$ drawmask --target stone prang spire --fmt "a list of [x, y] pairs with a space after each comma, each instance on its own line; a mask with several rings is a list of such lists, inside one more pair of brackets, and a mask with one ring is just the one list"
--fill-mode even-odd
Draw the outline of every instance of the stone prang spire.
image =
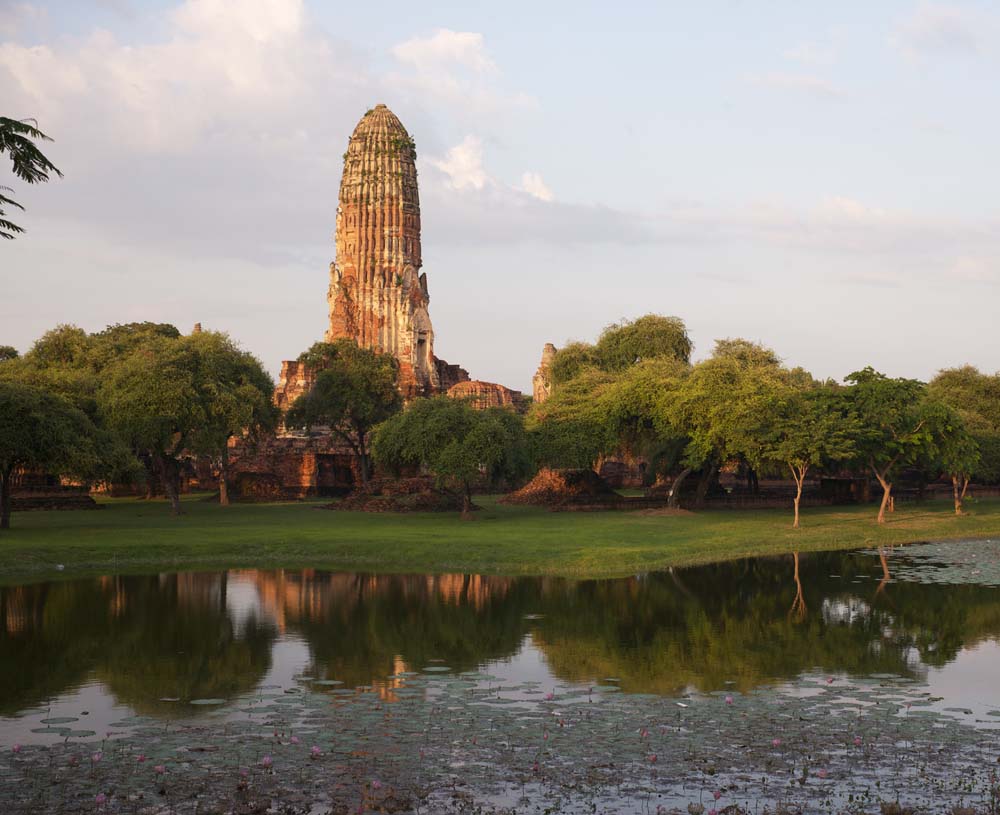
[[336, 220], [336, 261], [331, 265], [328, 298], [330, 321], [326, 339], [353, 338], [359, 345], [395, 355], [400, 364], [400, 387], [406, 397], [435, 392], [442, 387], [433, 348], [433, 330], [428, 311], [429, 298], [425, 274], [418, 273], [421, 267], [420, 213], [415, 158], [415, 144], [397, 117], [383, 103], [364, 114], [350, 138], [345, 156]]

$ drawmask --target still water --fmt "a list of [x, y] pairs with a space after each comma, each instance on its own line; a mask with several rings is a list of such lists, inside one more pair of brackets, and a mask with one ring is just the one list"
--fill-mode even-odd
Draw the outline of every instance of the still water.
[[377, 694], [391, 704], [399, 675], [429, 670], [457, 674], [476, 670], [536, 688], [615, 685], [625, 694], [673, 696], [719, 692], [747, 693], [767, 685], [795, 697], [832, 678], [900, 677], [917, 682], [933, 707], [981, 728], [1000, 723], [1000, 647], [1000, 589], [989, 569], [997, 554], [958, 544], [881, 552], [804, 554], [742, 561], [611, 580], [576, 580], [465, 575], [384, 575], [314, 571], [239, 571], [101, 577], [0, 587], [0, 744], [41, 744], [103, 735], [108, 726], [137, 714], [172, 720], [217, 714], [235, 699], [262, 688], [287, 688], [304, 679]]

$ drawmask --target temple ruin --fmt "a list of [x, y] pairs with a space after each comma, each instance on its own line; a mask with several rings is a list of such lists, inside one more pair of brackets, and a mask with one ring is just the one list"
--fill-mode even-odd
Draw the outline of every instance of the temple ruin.
[[[465, 369], [434, 356], [434, 331], [430, 316], [427, 274], [422, 271], [421, 227], [415, 143], [400, 121], [383, 103], [367, 111], [350, 135], [344, 161], [336, 214], [335, 249], [327, 294], [329, 321], [324, 340], [352, 339], [363, 347], [394, 355], [399, 364], [399, 389], [406, 400], [443, 394], [465, 399], [479, 409], [500, 406], [521, 409], [527, 402], [520, 393], [495, 383], [472, 380]], [[356, 481], [357, 466], [352, 453], [328, 433], [308, 435], [284, 429], [250, 449], [236, 445], [232, 451], [233, 493], [247, 497], [297, 497], [348, 490]], [[274, 399], [283, 412], [312, 387], [317, 372], [298, 360], [283, 361]]]

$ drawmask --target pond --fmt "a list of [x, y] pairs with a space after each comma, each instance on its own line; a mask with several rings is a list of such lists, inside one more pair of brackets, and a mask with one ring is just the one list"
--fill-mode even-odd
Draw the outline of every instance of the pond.
[[896, 550], [793, 555], [595, 581], [462, 575], [385, 575], [312, 571], [242, 571], [113, 576], [0, 587], [0, 802], [17, 811], [210, 812], [214, 811], [635, 812], [877, 811], [888, 802], [982, 812], [997, 804], [1000, 745], [1000, 542], [916, 544]]

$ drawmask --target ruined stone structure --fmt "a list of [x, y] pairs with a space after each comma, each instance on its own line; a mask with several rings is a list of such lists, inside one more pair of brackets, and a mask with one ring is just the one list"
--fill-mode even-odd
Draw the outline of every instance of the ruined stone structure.
[[[426, 273], [422, 273], [421, 226], [414, 143], [400, 120], [381, 103], [362, 116], [347, 144], [336, 214], [335, 261], [331, 264], [328, 294], [329, 320], [325, 340], [352, 339], [362, 346], [393, 355], [399, 362], [399, 387], [405, 399], [444, 394], [467, 399], [478, 408], [504, 406], [519, 409], [525, 405], [521, 394], [497, 384], [472, 380], [465, 369], [435, 357]], [[282, 431], [275, 437], [260, 441], [253, 450], [235, 442], [230, 451], [235, 496], [278, 498], [343, 492], [359, 481], [359, 470], [352, 451], [328, 432], [308, 436]], [[312, 387], [317, 373], [299, 361], [283, 361], [274, 400], [283, 413]]]
[[446, 392], [449, 397], [468, 400], [473, 407], [483, 410], [495, 407], [508, 407], [517, 410], [524, 410], [527, 406], [522, 394], [499, 384], [475, 380], [456, 383]]
[[[331, 265], [328, 298], [330, 321], [325, 339], [353, 338], [362, 346], [393, 354], [400, 363], [400, 385], [405, 397], [438, 393], [448, 389], [442, 382], [441, 367], [449, 367], [434, 356], [434, 333], [428, 309], [430, 301], [426, 273], [421, 273], [422, 259], [415, 144], [400, 121], [385, 105], [379, 104], [363, 116], [350, 138], [345, 156], [336, 219], [336, 261]], [[461, 382], [464, 372], [454, 371], [452, 377]]]
[[546, 343], [543, 350], [539, 366], [532, 380], [533, 390], [533, 402], [542, 403], [551, 395], [552, 387], [550, 368], [557, 352], [556, 347], [551, 343]]

